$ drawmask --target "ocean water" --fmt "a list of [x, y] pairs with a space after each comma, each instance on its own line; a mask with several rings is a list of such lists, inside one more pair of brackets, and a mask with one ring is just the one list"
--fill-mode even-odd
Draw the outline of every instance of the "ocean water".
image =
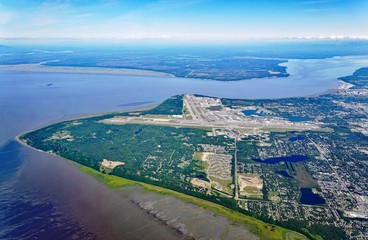
[[[24, 147], [16, 142], [11, 142], [2, 149], [8, 152], [1, 156], [1, 163], [7, 162], [7, 180], [1, 184], [2, 195], [0, 208], [2, 228], [0, 232], [0, 239], [184, 239], [184, 237], [174, 229], [167, 226], [162, 222], [143, 211], [127, 198], [109, 189], [90, 177], [80, 172], [73, 162], [68, 161]], [[21, 160], [21, 164], [17, 163], [12, 159]]]
[[[163, 220], [153, 216], [134, 201], [150, 202], [142, 192], [132, 198], [110, 190], [82, 173], [70, 162], [22, 146], [13, 140], [17, 134], [65, 119], [91, 114], [135, 108], [159, 102], [175, 94], [192, 93], [223, 97], [242, 98], [272, 98], [310, 95], [324, 91], [337, 85], [337, 77], [351, 74], [358, 68], [368, 65], [367, 58], [361, 57], [345, 57], [320, 60], [292, 60], [285, 64], [292, 76], [288, 78], [258, 79], [236, 82], [220, 82], [204, 80], [173, 78], [141, 77], [83, 74], [0, 72], [0, 235], [0, 239], [153, 239], [180, 239], [185, 237]], [[187, 224], [187, 231], [204, 235], [204, 232], [194, 230]], [[184, 223], [193, 216], [189, 213], [180, 220]], [[163, 211], [162, 204], [154, 205], [158, 211]], [[165, 204], [176, 200], [164, 199]], [[218, 223], [226, 220], [218, 218]]]
[[24, 154], [21, 146], [16, 142], [11, 142], [1, 148], [0, 157], [0, 189], [1, 193], [0, 202], [0, 239], [90, 239], [94, 239], [94, 235], [84, 229], [76, 222], [67, 217], [55, 205], [45, 194], [48, 194], [37, 187], [37, 189], [31, 188], [29, 183], [24, 184], [23, 174], [24, 162]]

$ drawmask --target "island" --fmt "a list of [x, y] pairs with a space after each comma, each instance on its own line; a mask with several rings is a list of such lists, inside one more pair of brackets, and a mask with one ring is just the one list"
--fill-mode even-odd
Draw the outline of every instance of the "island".
[[358, 70], [351, 76], [341, 78], [340, 87], [333, 91], [319, 96], [294, 98], [249, 100], [220, 98], [189, 94], [174, 96], [152, 109], [112, 113], [60, 122], [19, 136], [19, 140], [29, 146], [76, 162], [91, 169], [87, 171], [101, 179], [128, 179], [136, 184], [144, 183], [152, 189], [156, 186], [162, 191], [168, 191], [179, 196], [193, 196], [190, 201], [204, 204], [208, 201], [226, 207], [226, 217], [247, 223], [264, 239], [305, 239], [299, 232], [312, 239], [346, 239], [352, 235], [364, 237], [368, 218], [367, 151], [368, 138], [367, 123], [368, 103], [367, 67]]

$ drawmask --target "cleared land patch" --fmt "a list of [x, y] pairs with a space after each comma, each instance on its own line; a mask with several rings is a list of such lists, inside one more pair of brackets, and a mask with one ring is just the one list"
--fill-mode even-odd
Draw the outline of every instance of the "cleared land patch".
[[194, 185], [193, 186], [204, 188], [205, 188], [209, 189], [210, 187], [210, 183], [206, 181], [196, 178], [192, 178], [190, 182]]
[[62, 130], [63, 131], [58, 131], [53, 134], [52, 136], [45, 140], [61, 140], [74, 141], [74, 137], [72, 136], [70, 131]]
[[263, 186], [263, 181], [260, 176], [261, 175], [253, 174], [239, 174], [238, 177], [238, 182], [240, 190], [240, 194], [247, 197], [252, 198], [262, 198], [263, 196], [262, 190]]
[[105, 159], [103, 159], [103, 160], [100, 167], [100, 171], [104, 173], [111, 173], [114, 168], [118, 166], [121, 166], [125, 164], [124, 162], [117, 161], [113, 161]]

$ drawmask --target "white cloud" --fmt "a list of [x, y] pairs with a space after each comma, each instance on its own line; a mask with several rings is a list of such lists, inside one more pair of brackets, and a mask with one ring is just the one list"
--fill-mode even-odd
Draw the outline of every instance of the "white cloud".
[[0, 12], [0, 23], [1, 25], [9, 23], [14, 17], [16, 15], [12, 12]]
[[51, 17], [37, 17], [32, 20], [32, 25], [36, 26], [37, 27], [42, 27], [52, 25], [56, 23], [56, 20]]

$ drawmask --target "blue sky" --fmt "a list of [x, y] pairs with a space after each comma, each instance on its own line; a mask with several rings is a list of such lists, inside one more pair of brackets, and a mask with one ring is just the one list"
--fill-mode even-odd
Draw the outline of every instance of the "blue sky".
[[311, 37], [332, 37], [341, 36], [364, 37], [368, 36], [368, 0], [245, 0], [241, 1], [219, 0], [134, 0], [127, 1], [109, 0], [48, 0], [0, 0], [0, 37], [62, 38], [108, 38], [131, 39], [154, 39], [192, 41], [240, 41], [249, 39], [268, 38]]

